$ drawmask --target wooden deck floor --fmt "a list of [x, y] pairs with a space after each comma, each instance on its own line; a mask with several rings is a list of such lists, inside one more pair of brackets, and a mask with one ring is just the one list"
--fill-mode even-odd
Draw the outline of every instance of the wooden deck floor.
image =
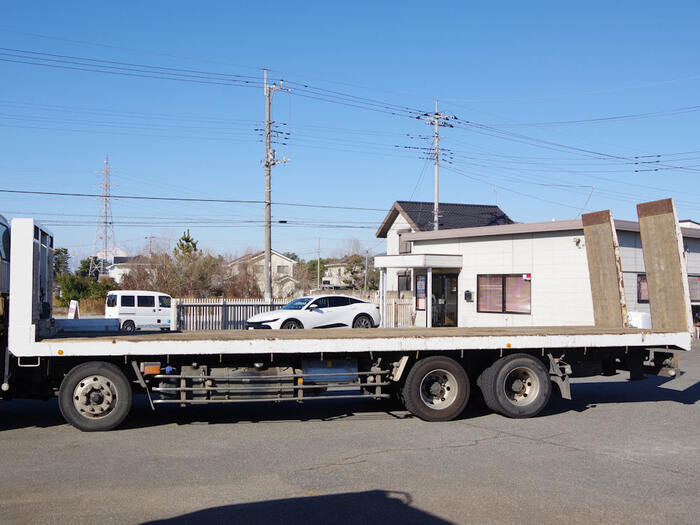
[[398, 338], [459, 337], [518, 336], [564, 336], [587, 335], [611, 335], [651, 333], [651, 331], [632, 328], [625, 329], [613, 328], [602, 328], [591, 326], [551, 326], [549, 327], [530, 327], [414, 328], [352, 329], [280, 330], [242, 330], [163, 332], [107, 333], [101, 332], [67, 333], [59, 334], [50, 340], [58, 339], [65, 341], [78, 341], [87, 339], [99, 341], [223, 341], [230, 340], [234, 341], [274, 340], [297, 340], [301, 339], [318, 340]]

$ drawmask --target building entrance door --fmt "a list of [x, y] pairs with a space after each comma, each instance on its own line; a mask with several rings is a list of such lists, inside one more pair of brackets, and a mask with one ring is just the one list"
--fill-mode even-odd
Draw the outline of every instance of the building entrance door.
[[458, 299], [457, 287], [458, 273], [433, 273], [432, 284], [433, 302], [432, 311], [433, 313], [432, 326], [437, 327], [457, 327], [457, 317]]

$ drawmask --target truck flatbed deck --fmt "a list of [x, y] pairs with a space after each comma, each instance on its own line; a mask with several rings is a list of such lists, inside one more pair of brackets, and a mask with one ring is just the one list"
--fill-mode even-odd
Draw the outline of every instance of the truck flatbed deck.
[[690, 350], [690, 337], [688, 333], [657, 332], [632, 328], [602, 328], [591, 326], [552, 327], [411, 328], [384, 329], [284, 330], [247, 330], [121, 333], [65, 333], [36, 342], [28, 342], [17, 350], [26, 350], [29, 356], [72, 356], [217, 354], [314, 353], [384, 351], [423, 351], [554, 348], [600, 348], [616, 346], [670, 348], [684, 350]]

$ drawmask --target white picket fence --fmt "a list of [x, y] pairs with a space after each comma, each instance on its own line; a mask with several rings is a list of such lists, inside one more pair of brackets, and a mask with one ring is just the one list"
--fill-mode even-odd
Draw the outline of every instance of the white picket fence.
[[[178, 305], [178, 326], [184, 330], [216, 330], [243, 329], [245, 325], [245, 320], [255, 314], [279, 308], [288, 302], [288, 300], [276, 300], [271, 304], [262, 299], [254, 298], [223, 298], [219, 297], [201, 298], [193, 298], [176, 298]], [[412, 327], [413, 299], [389, 299], [387, 302], [385, 327]], [[378, 304], [375, 299], [374, 303]]]

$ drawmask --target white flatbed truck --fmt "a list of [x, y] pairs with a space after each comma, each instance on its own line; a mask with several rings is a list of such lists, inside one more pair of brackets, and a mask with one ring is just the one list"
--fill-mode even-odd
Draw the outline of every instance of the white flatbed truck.
[[[194, 405], [209, 403], [273, 402], [365, 397], [379, 399], [399, 396], [410, 412], [427, 421], [451, 421], [462, 413], [476, 387], [482, 392], [486, 404], [493, 410], [510, 418], [532, 417], [548, 404], [554, 385], [561, 396], [570, 399], [569, 380], [570, 376], [611, 375], [627, 369], [635, 380], [651, 373], [671, 377], [679, 374], [674, 350], [690, 350], [690, 328], [642, 330], [625, 326], [587, 326], [508, 328], [435, 328], [248, 331], [244, 330], [179, 332], [173, 322], [171, 332], [119, 333], [116, 324], [113, 331], [96, 331], [82, 320], [53, 320], [51, 313], [53, 238], [51, 233], [33, 220], [21, 218], [11, 222], [10, 284], [0, 301], [0, 352], [3, 373], [0, 393], [4, 399], [58, 397], [59, 408], [66, 421], [84, 431], [108, 430], [120, 425], [130, 410], [134, 393], [145, 393], [154, 410], [160, 404]], [[648, 268], [651, 295], [654, 269]], [[672, 274], [664, 260], [665, 279]], [[682, 256], [676, 267], [682, 270]], [[678, 293], [672, 299], [684, 300]]]

